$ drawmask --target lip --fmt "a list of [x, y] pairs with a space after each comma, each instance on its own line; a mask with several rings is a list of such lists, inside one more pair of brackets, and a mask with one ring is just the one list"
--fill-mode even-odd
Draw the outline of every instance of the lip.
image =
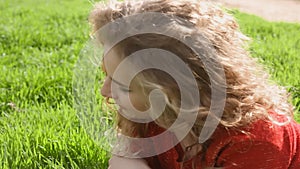
[[134, 118], [132, 116], [128, 116], [127, 112], [128, 113], [127, 111], [126, 113], [126, 109], [118, 104], [116, 104], [117, 110], [117, 111], [123, 115], [125, 117], [130, 118]]
[[118, 104], [116, 104], [117, 109], [120, 113], [121, 112], [125, 109], [123, 107]]

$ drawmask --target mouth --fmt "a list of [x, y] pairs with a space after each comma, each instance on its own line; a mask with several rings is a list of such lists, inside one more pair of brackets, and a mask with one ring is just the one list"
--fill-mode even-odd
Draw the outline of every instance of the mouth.
[[124, 107], [123, 109], [120, 105], [117, 104], [115, 105], [118, 112], [123, 112], [124, 111]]
[[118, 104], [115, 104], [116, 108], [118, 112], [118, 113], [123, 114], [121, 115], [129, 119], [134, 119], [134, 116], [128, 112], [127, 111], [126, 109]]
[[145, 123], [152, 122], [153, 120], [152, 118], [147, 116], [148, 115], [143, 115], [141, 114], [139, 115], [131, 111], [128, 111], [128, 109], [126, 109], [120, 106], [121, 105], [116, 105], [117, 109], [117, 111], [120, 115], [129, 120], [133, 122], [140, 123]]

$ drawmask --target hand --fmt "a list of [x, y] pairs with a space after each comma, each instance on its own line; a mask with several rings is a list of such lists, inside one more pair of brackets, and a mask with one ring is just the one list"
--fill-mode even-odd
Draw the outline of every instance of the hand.
[[147, 164], [147, 163], [144, 159], [140, 159], [128, 158], [116, 156], [113, 155], [109, 161], [109, 165], [108, 169], [151, 169]]

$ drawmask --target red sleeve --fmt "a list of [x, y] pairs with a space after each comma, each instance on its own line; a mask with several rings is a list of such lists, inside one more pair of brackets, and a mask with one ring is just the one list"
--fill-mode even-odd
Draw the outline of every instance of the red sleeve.
[[[261, 120], [247, 127], [236, 130], [232, 129], [218, 128], [211, 139], [205, 152], [203, 158], [204, 161], [200, 160], [196, 160], [196, 169], [202, 169], [202, 162], [204, 162], [204, 166], [226, 169], [286, 169], [284, 168], [296, 169], [300, 169], [300, 126], [293, 122], [284, 126], [280, 126]], [[180, 169], [181, 167], [178, 161], [180, 145], [178, 144], [177, 146], [163, 153], [147, 159], [148, 162], [152, 169]], [[174, 135], [171, 133], [165, 135], [164, 139], [158, 142], [153, 142], [153, 149], [158, 151], [161, 145], [170, 144], [174, 139]], [[150, 128], [149, 137], [159, 134], [166, 131], [155, 125]], [[183, 167], [189, 169], [192, 163], [187, 163], [188, 164]]]
[[[180, 163], [177, 162], [178, 156], [178, 154], [176, 148], [178, 148], [179, 144], [176, 145], [176, 146], [172, 148], [167, 151], [152, 157], [146, 158], [146, 160], [151, 168], [154, 169], [180, 169]], [[160, 140], [161, 141], [153, 140], [153, 145], [154, 151], [159, 152], [160, 152], [161, 148], [166, 146], [167, 145], [175, 145], [176, 143], [176, 139], [175, 135], [170, 132], [169, 132], [153, 123], [150, 123], [148, 127], [148, 136], [146, 137], [150, 137], [155, 136], [159, 134], [164, 133], [163, 137], [165, 137]]]
[[263, 121], [258, 121], [248, 128], [244, 128], [245, 133], [231, 130], [218, 130], [206, 153], [206, 161], [209, 166], [217, 167], [221, 167], [225, 169], [279, 169], [290, 168], [295, 163], [298, 144], [292, 129], [293, 129], [292, 123], [284, 126], [280, 126]]
[[246, 169], [244, 168], [251, 169], [278, 169], [289, 168], [289, 154], [286, 150], [281, 150], [280, 147], [269, 142], [253, 141], [255, 142], [239, 142], [224, 148], [217, 159], [216, 165], [221, 166], [225, 169]]

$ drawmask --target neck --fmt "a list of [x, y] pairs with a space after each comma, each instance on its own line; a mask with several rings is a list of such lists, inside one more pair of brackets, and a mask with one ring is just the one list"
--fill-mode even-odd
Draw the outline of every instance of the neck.
[[187, 127], [188, 127], [186, 123], [186, 126], [184, 124], [174, 132], [178, 140], [182, 140], [180, 141], [181, 148], [182, 147], [184, 155], [183, 153], [182, 157], [184, 158], [180, 160], [184, 161], [188, 160], [196, 156], [202, 149], [202, 145], [199, 143], [198, 138], [196, 135], [192, 134], [192, 131], [191, 131], [182, 139], [182, 134], [186, 132], [183, 127]]

